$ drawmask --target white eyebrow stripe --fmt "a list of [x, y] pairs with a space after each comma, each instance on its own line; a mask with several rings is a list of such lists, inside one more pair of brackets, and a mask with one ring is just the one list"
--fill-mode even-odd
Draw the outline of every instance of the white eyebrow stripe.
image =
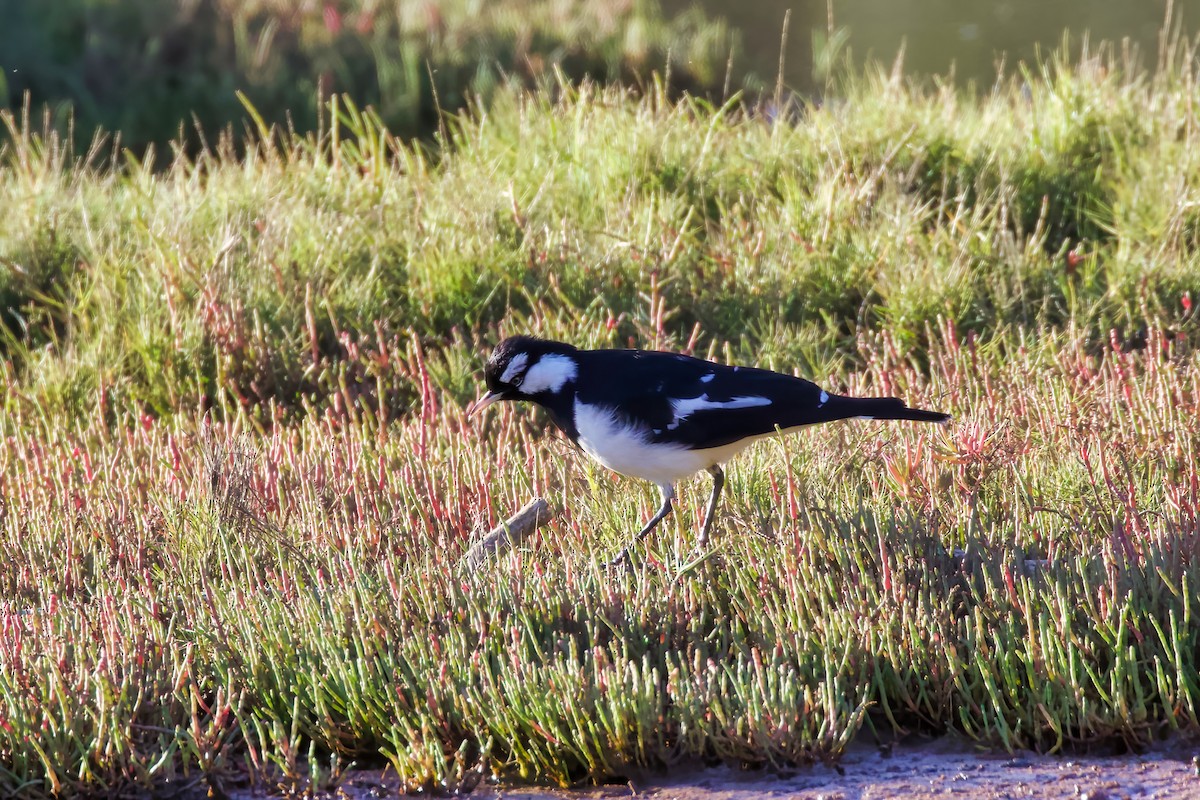
[[577, 376], [578, 370], [575, 360], [569, 356], [558, 354], [550, 354], [542, 357], [529, 368], [520, 388], [521, 392], [525, 394], [533, 394], [544, 391], [559, 392], [567, 382], [574, 380]]
[[675, 424], [697, 411], [713, 409], [724, 409], [728, 410], [764, 406], [770, 406], [772, 401], [765, 397], [757, 396], [739, 396], [727, 401], [711, 401], [705, 393], [696, 398], [676, 399], [671, 401], [675, 419]]
[[511, 383], [519, 375], [523, 373], [528, 362], [528, 355], [525, 353], [518, 353], [511, 361], [500, 378], [501, 383]]

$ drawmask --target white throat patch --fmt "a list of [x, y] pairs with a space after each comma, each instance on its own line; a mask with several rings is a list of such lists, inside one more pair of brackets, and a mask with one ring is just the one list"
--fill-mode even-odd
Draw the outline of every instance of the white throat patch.
[[567, 382], [574, 380], [578, 375], [577, 365], [574, 359], [567, 355], [554, 354], [544, 356], [537, 361], [526, 373], [520, 389], [523, 394], [533, 394], [544, 391], [559, 392]]

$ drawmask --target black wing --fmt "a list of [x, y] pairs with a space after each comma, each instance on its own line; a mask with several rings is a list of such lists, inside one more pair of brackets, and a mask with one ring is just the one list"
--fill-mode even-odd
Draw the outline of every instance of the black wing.
[[635, 350], [603, 350], [580, 353], [582, 362], [576, 396], [582, 403], [608, 405], [624, 415], [631, 424], [650, 431], [651, 441], [679, 443], [695, 449], [716, 447], [782, 429], [847, 417], [844, 409], [837, 409], [839, 399], [809, 381], [761, 369], [725, 366], [681, 355]]

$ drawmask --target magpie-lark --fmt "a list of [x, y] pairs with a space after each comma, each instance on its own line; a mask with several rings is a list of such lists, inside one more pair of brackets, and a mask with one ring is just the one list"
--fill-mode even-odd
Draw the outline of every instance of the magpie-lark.
[[558, 428], [592, 458], [613, 471], [656, 483], [662, 494], [662, 506], [610, 564], [624, 563], [632, 546], [644, 539], [671, 510], [677, 481], [705, 469], [713, 476], [713, 486], [697, 545], [707, 544], [724, 482], [723, 464], [755, 441], [780, 431], [787, 433], [806, 425], [850, 418], [946, 423], [949, 414], [908, 407], [898, 398], [857, 398], [835, 395], [806, 380], [762, 369], [722, 365], [680, 354], [635, 350], [580, 350], [568, 344], [517, 335], [500, 342], [484, 367], [487, 392], [467, 409], [468, 417], [501, 400], [529, 400], [543, 407]]

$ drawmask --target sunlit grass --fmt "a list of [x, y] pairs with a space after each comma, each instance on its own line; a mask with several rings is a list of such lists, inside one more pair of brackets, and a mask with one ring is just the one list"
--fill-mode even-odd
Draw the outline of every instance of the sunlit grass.
[[0, 165], [0, 242], [4, 348], [24, 389], [51, 413], [75, 415], [101, 401], [161, 416], [188, 410], [248, 411], [261, 422], [313, 408], [360, 409], [393, 420], [412, 409], [418, 388], [388, 355], [425, 344], [436, 385], [460, 403], [474, 391], [470, 378], [481, 330], [533, 328], [588, 344], [685, 344], [696, 332], [701, 349], [821, 376], [863, 365], [853, 343], [858, 329], [887, 328], [903, 350], [923, 347], [927, 323], [940, 316], [981, 337], [1072, 325], [1101, 345], [1115, 328], [1122, 341], [1137, 342], [1151, 328], [1176, 329], [1189, 295], [1200, 300], [1193, 264], [1198, 245], [1192, 63], [1152, 78], [1097, 59], [1072, 72], [1064, 66], [1030, 91], [1015, 83], [986, 96], [924, 91], [866, 75], [846, 85], [847, 100], [804, 111], [795, 123], [774, 122], [740, 110], [585, 86], [501, 96], [494, 105], [455, 125], [443, 150], [407, 144], [342, 100], [323, 139], [274, 136], [239, 159], [223, 149], [157, 173], [132, 160], [110, 168], [102, 157], [76, 158], [58, 139], [14, 118]]
[[[247, 434], [245, 420], [211, 427], [188, 420], [41, 432], [26, 419], [0, 450], [5, 465], [3, 687], [9, 711], [0, 730], [7, 785], [90, 787], [228, 779], [248, 761], [259, 780], [285, 780], [312, 754], [321, 765], [383, 755], [411, 787], [460, 784], [477, 771], [566, 784], [696, 757], [784, 765], [834, 757], [863, 725], [958, 732], [1005, 746], [1050, 749], [1118, 737], [1134, 745], [1197, 723], [1196, 622], [1197, 412], [1195, 355], [1174, 356], [1160, 338], [1143, 354], [1087, 353], [1078, 342], [1058, 337], [1032, 349], [975, 350], [935, 336], [928, 371], [889, 357], [887, 343], [863, 343], [878, 365], [844, 380], [854, 391], [893, 391], [959, 415], [950, 429], [844, 422], [784, 443], [764, 443], [735, 465], [720, 537], [705, 563], [680, 573], [705, 493], [689, 483], [678, 517], [654, 538], [631, 576], [607, 576], [597, 567], [655, 502], [648, 490], [610, 477], [544, 438], [525, 416], [507, 409], [475, 431], [453, 405], [379, 429], [343, 418], [313, 419], [260, 436]], [[535, 492], [550, 497], [563, 513], [539, 537], [474, 577], [458, 561], [474, 538]]]
[[[13, 120], [0, 171], [4, 381], [0, 438], [0, 789], [33, 797], [253, 782], [297, 788], [332, 785], [350, 762], [386, 761], [411, 789], [466, 788], [491, 775], [567, 785], [695, 759], [782, 766], [835, 758], [860, 730], [950, 731], [1003, 747], [1054, 750], [1097, 742], [1145, 743], [1176, 730], [1200, 731], [1197, 633], [1200, 369], [1196, 348], [1194, 84], [1191, 59], [1149, 77], [1091, 63], [983, 97], [924, 92], [871, 77], [846, 85], [846, 100], [784, 120], [588, 87], [504, 97], [433, 154], [405, 144], [345, 103], [326, 139], [274, 137], [242, 158], [216, 151], [162, 172], [71, 157], [60, 143]], [[684, 484], [678, 512], [646, 543], [631, 574], [607, 575], [599, 567], [654, 508], [652, 487], [614, 478], [547, 431], [538, 414], [506, 406], [471, 424], [462, 416], [489, 342], [520, 329], [591, 345], [660, 345], [802, 373], [839, 392], [897, 395], [956, 415], [950, 427], [844, 422], [757, 446], [732, 465], [716, 542], [703, 562], [684, 568], [707, 493], [703, 482]], [[536, 494], [552, 501], [557, 519], [476, 575], [459, 562], [474, 540]]]

